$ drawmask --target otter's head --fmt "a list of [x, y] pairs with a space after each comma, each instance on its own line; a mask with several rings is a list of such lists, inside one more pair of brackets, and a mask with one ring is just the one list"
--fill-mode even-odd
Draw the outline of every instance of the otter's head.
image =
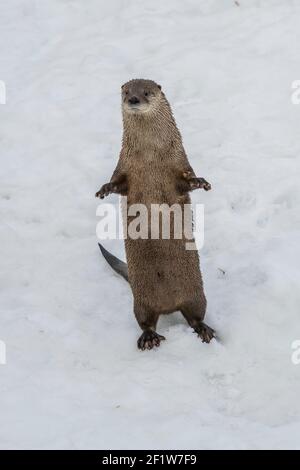
[[161, 86], [151, 80], [139, 79], [133, 79], [126, 83], [122, 87], [122, 105], [123, 113], [128, 114], [134, 115], [149, 114], [156, 110], [160, 102], [162, 95]]

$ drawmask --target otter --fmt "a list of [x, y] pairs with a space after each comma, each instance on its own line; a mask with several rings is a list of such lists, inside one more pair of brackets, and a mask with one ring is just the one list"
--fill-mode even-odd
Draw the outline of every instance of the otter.
[[[160, 86], [152, 80], [134, 79], [121, 86], [123, 125], [122, 147], [117, 165], [109, 183], [104, 184], [95, 196], [102, 199], [112, 193], [127, 196], [127, 205], [125, 213], [128, 223], [133, 219], [128, 216], [128, 208], [134, 204], [144, 204], [147, 208], [154, 204], [178, 204], [182, 207], [190, 202], [189, 192], [202, 187], [207, 192], [212, 186], [203, 178], [198, 178], [190, 165], [183, 146], [181, 135], [176, 124], [168, 101]], [[187, 250], [185, 235], [180, 239], [173, 237], [163, 239], [160, 229], [158, 239], [125, 237], [125, 246], [127, 265], [109, 253], [100, 245], [101, 251], [110, 265], [130, 283], [134, 299], [134, 313], [138, 323], [143, 332], [137, 342], [138, 349], [144, 350], [159, 346], [165, 337], [155, 332], [159, 316], [180, 310], [188, 323], [205, 343], [209, 343], [215, 336], [215, 331], [203, 322], [207, 304], [204, 292], [197, 250]]]

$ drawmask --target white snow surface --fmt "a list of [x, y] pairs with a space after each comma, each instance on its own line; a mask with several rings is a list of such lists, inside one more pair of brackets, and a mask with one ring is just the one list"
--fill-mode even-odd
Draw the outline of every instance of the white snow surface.
[[[0, 58], [0, 79], [6, 82], [6, 105], [0, 105], [1, 178], [0, 197], [1, 294], [0, 339], [7, 344], [7, 365], [0, 365], [0, 447], [4, 449], [117, 449], [151, 448], [158, 449], [221, 449], [300, 448], [300, 367], [291, 362], [291, 343], [300, 337], [299, 240], [300, 232], [299, 209], [300, 146], [299, 133], [300, 106], [291, 103], [291, 83], [299, 78], [300, 2], [296, 0], [224, 0], [104, 1], [98, 0], [2, 0], [0, 4], [1, 51]], [[133, 314], [132, 294], [127, 282], [116, 276], [100, 255], [95, 232], [97, 221], [95, 191], [110, 178], [116, 165], [121, 143], [120, 85], [132, 78], [150, 78], [161, 84], [172, 106], [191, 163], [197, 175], [205, 177], [213, 186], [211, 193], [193, 192], [193, 202], [205, 203], [205, 243], [200, 254], [208, 306], [206, 321], [218, 331], [221, 341], [203, 345], [178, 313], [160, 319], [158, 331], [168, 339], [156, 350], [140, 352], [135, 345], [140, 331]], [[108, 241], [105, 246], [124, 259], [123, 241]], [[109, 201], [119, 204], [116, 195]]]

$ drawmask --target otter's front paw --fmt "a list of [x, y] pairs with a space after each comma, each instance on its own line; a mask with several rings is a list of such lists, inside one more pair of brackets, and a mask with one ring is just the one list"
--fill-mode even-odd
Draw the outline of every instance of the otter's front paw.
[[165, 340], [165, 337], [156, 333], [157, 332], [150, 330], [148, 330], [143, 332], [143, 333], [138, 340], [137, 344], [139, 349], [143, 350], [147, 349], [151, 349], [156, 346], [157, 347], [160, 345], [160, 341]]
[[196, 189], [200, 188], [205, 190], [206, 191], [212, 190], [211, 189], [211, 184], [208, 182], [203, 178], [199, 178], [195, 177], [197, 178], [193, 178], [190, 182], [191, 189]]
[[95, 197], [100, 197], [98, 198], [102, 199], [107, 196], [111, 193], [113, 192], [113, 185], [110, 183], [106, 183], [108, 184], [104, 184], [99, 191], [96, 192]]
[[202, 188], [207, 191], [211, 190], [211, 184], [208, 182], [203, 178], [199, 178], [195, 177], [191, 171], [187, 171], [183, 173], [183, 177], [185, 181], [189, 184], [190, 190], [193, 190], [197, 189]]

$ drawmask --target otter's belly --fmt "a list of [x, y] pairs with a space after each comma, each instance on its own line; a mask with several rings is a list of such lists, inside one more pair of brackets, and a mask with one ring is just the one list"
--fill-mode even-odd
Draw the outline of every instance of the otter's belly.
[[[129, 188], [126, 206], [123, 200], [123, 218], [127, 226], [127, 237], [125, 243], [129, 279], [135, 300], [141, 301], [154, 310], [167, 313], [178, 309], [187, 301], [202, 296], [202, 283], [199, 265], [198, 251], [186, 250], [186, 243], [192, 241], [192, 213], [189, 205], [190, 201], [189, 195], [182, 196], [177, 193], [173, 173], [164, 174], [164, 184], [150, 175], [142, 186], [139, 179], [139, 184], [133, 180]], [[164, 219], [169, 233], [169, 238], [165, 238], [165, 228], [160, 215], [158, 228], [153, 222], [157, 223], [157, 213], [153, 218], [153, 204], [155, 207], [154, 212], [158, 210], [158, 206], [164, 204], [166, 211], [172, 206], [175, 212], [170, 212], [170, 223], [168, 229], [168, 216]], [[188, 211], [185, 216], [190, 222], [190, 228], [189, 239], [187, 240], [183, 229], [184, 211]], [[140, 216], [139, 211], [143, 213], [140, 219], [143, 223], [144, 227], [138, 227], [137, 220]], [[142, 238], [139, 238], [137, 233], [140, 228]], [[178, 231], [182, 238], [178, 239]], [[179, 217], [181, 211], [181, 223]], [[133, 232], [129, 229], [133, 227]]]
[[152, 309], [164, 313], [168, 313], [180, 309], [181, 305], [201, 297], [202, 287], [201, 275], [199, 265], [199, 260], [197, 251], [186, 250], [185, 240], [157, 240], [127, 239], [125, 242], [126, 253], [128, 265], [128, 271], [129, 281], [133, 292], [134, 298], [148, 306]]

